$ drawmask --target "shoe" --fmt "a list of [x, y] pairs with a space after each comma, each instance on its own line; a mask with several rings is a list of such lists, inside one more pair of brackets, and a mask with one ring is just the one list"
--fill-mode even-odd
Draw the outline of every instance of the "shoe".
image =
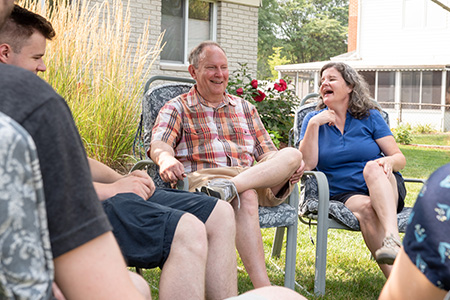
[[401, 242], [397, 239], [392, 236], [394, 235], [390, 235], [390, 236], [384, 238], [383, 242], [383, 246], [379, 249], [377, 250], [375, 254], [377, 263], [381, 264], [385, 264], [392, 265], [399, 251], [401, 246]]
[[232, 181], [224, 179], [219, 178], [209, 181], [207, 185], [196, 189], [197, 192], [201, 192], [213, 197], [229, 202], [230, 202], [236, 197], [238, 201], [238, 209], [240, 209], [240, 198], [236, 187]]
[[205, 186], [195, 189], [199, 192], [201, 192], [213, 197], [229, 202], [231, 202], [237, 194], [237, 190], [233, 182], [229, 180], [218, 178], [219, 179], [214, 179], [208, 182], [209, 183]]

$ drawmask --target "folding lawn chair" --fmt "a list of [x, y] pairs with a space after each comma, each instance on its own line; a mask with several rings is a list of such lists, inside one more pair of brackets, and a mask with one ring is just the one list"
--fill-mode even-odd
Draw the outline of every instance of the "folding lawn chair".
[[[159, 111], [166, 102], [177, 96], [188, 92], [195, 81], [191, 79], [180, 78], [161, 76], [150, 78], [146, 85], [142, 106], [142, 110], [141, 121], [137, 130], [134, 143], [133, 152], [136, 158], [140, 160], [133, 166], [132, 170], [147, 168], [148, 173], [153, 179], [157, 187], [168, 187], [167, 183], [163, 182], [159, 175], [159, 168], [146, 155], [146, 151], [149, 146], [151, 138], [151, 131]], [[287, 202], [275, 207], [259, 207], [259, 215], [260, 227], [265, 228], [278, 227], [278, 229], [282, 228], [283, 232], [278, 234], [278, 238], [274, 240], [272, 251], [272, 256], [280, 256], [282, 245], [283, 240], [284, 228], [287, 228], [286, 256], [285, 271], [285, 286], [294, 289], [295, 287], [295, 275], [296, 257], [298, 214], [299, 193], [297, 185], [296, 185]], [[172, 82], [150, 87], [150, 84], [157, 80], [171, 81]], [[187, 177], [184, 182], [179, 182], [178, 188], [188, 190]]]
[[[316, 247], [315, 274], [314, 293], [321, 295], [325, 295], [325, 289], [326, 265], [327, 247], [327, 239], [328, 229], [340, 229], [360, 231], [359, 223], [355, 216], [343, 203], [331, 200], [329, 200], [329, 191], [327, 178], [324, 173], [317, 171], [307, 171], [302, 178], [301, 183], [302, 190], [299, 211], [299, 218], [302, 223], [309, 225], [317, 225]], [[317, 103], [318, 93], [308, 94], [301, 102], [300, 107], [297, 111], [294, 122], [293, 135], [295, 147], [298, 147], [297, 141], [300, 134], [303, 120], [308, 113], [315, 110]], [[412, 208], [406, 207], [397, 215], [399, 232], [405, 232], [407, 221]], [[405, 182], [425, 183], [423, 179], [405, 179]], [[382, 111], [382, 115], [389, 126], [389, 117], [387, 112]], [[312, 102], [305, 104], [308, 101]]]

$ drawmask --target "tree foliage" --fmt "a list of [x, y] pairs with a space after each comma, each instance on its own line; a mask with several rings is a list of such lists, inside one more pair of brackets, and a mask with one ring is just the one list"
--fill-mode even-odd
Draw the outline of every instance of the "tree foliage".
[[274, 48], [281, 47], [280, 57], [286, 57], [290, 63], [302, 63], [316, 61], [327, 60], [331, 57], [347, 52], [348, 4], [348, 0], [263, 0], [263, 5], [260, 9], [259, 16], [258, 68], [258, 78], [265, 78], [271, 76], [268, 60], [270, 56], [274, 54]]

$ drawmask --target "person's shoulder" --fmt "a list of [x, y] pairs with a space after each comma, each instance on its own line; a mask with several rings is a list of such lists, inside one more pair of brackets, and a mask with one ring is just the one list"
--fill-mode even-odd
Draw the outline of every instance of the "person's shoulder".
[[14, 119], [19, 123], [31, 113], [48, 102], [57, 103], [58, 105], [65, 104], [63, 99], [54, 91], [52, 87], [34, 73], [14, 66], [0, 64], [0, 76], [3, 80], [0, 80], [0, 94], [2, 98], [0, 102], [0, 110]]
[[3, 86], [20, 86], [20, 88], [26, 90], [37, 86], [43, 89], [48, 90], [53, 90], [45, 81], [35, 74], [22, 68], [17, 67], [12, 65], [0, 64], [0, 75], [2, 79], [0, 83]]
[[317, 110], [313, 110], [307, 113], [306, 116], [307, 117], [309, 118], [314, 116], [324, 111], [325, 110], [327, 110], [327, 108], [322, 108], [324, 109]]
[[226, 94], [230, 103], [233, 105], [239, 106], [246, 105], [251, 110], [256, 109], [256, 106], [249, 101], [242, 98], [238, 96], [230, 94]]

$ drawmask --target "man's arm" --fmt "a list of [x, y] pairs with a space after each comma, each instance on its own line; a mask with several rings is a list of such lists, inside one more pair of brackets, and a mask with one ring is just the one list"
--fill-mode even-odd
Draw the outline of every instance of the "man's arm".
[[126, 176], [121, 175], [112, 169], [102, 163], [88, 157], [94, 187], [98, 197], [102, 201], [114, 196], [119, 193], [128, 193], [126, 192], [134, 193], [146, 200], [152, 196], [155, 188], [153, 181], [147, 173], [141, 170], [137, 170]]
[[126, 265], [112, 233], [107, 232], [74, 249], [63, 254], [54, 259], [55, 267], [55, 281], [67, 299], [144, 299], [134, 286], [127, 271]]
[[186, 175], [184, 172], [184, 167], [182, 163], [175, 158], [175, 154], [173, 148], [165, 142], [159, 141], [153, 141], [151, 144], [149, 154], [150, 152], [150, 157], [160, 168], [160, 176], [165, 182], [169, 182], [173, 184], [176, 184], [178, 180], [182, 180]]
[[386, 300], [395, 299], [399, 300], [406, 299], [410, 300], [417, 299], [442, 299], [446, 296], [447, 291], [438, 288], [429, 281], [426, 277], [412, 262], [402, 247], [394, 263], [392, 271], [380, 295], [379, 300]]

